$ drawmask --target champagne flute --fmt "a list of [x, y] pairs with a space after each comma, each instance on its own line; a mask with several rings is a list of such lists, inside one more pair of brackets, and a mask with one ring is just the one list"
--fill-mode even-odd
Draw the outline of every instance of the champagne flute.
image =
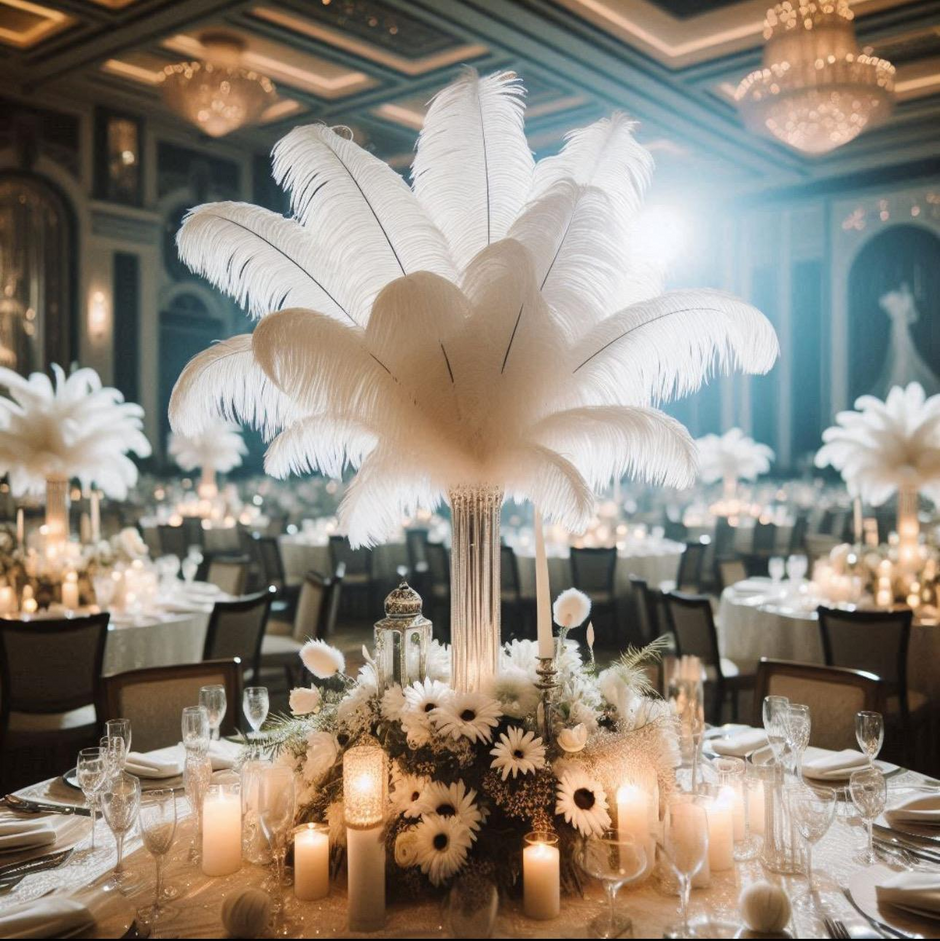
[[880, 752], [884, 741], [884, 721], [881, 713], [869, 711], [858, 711], [855, 718], [855, 729], [857, 741], [861, 750], [868, 755], [870, 767], [874, 768], [874, 761]]
[[182, 741], [188, 756], [190, 752], [205, 756], [209, 751], [211, 731], [208, 712], [203, 705], [185, 707], [182, 711], [181, 723]]
[[108, 778], [108, 765], [107, 756], [101, 747], [91, 747], [80, 750], [77, 757], [76, 772], [77, 780], [91, 812], [92, 830], [90, 852], [94, 853], [96, 846], [96, 831], [97, 813], [100, 791]]
[[616, 897], [621, 887], [635, 881], [645, 872], [647, 860], [646, 849], [631, 836], [617, 829], [608, 829], [602, 833], [585, 839], [577, 858], [580, 869], [603, 883], [609, 904], [607, 913], [597, 916], [590, 924], [591, 936], [605, 939], [622, 937], [632, 931], [632, 919], [625, 915], [618, 915], [616, 908]]
[[227, 709], [226, 690], [224, 685], [216, 684], [201, 687], [199, 693], [199, 704], [207, 710], [212, 740], [218, 740], [220, 736], [219, 730]]
[[864, 865], [872, 865], [878, 861], [873, 846], [873, 821], [884, 810], [887, 796], [886, 782], [883, 774], [875, 766], [851, 773], [849, 789], [852, 801], [860, 816], [866, 821], [868, 838], [867, 848], [855, 857], [856, 861]]
[[764, 697], [762, 709], [763, 724], [775, 761], [781, 762], [785, 753], [787, 736], [787, 730], [786, 719], [789, 708], [789, 698], [781, 696], [772, 695]]
[[812, 727], [810, 711], [808, 706], [803, 704], [790, 703], [786, 715], [786, 743], [793, 762], [793, 772], [798, 781], [802, 779], [802, 766], [803, 754], [808, 746]]
[[676, 876], [679, 884], [680, 906], [680, 923], [666, 931], [665, 936], [681, 938], [692, 937], [693, 933], [688, 920], [689, 899], [692, 880], [702, 867], [708, 855], [708, 840], [707, 817], [705, 808], [690, 795], [676, 795], [668, 802], [661, 840], [659, 846], [666, 863]]
[[797, 828], [806, 843], [807, 892], [794, 900], [794, 904], [799, 910], [814, 912], [825, 912], [830, 908], [820, 897], [813, 870], [812, 861], [813, 846], [828, 832], [834, 817], [837, 803], [834, 789], [823, 787], [808, 787], [801, 784], [793, 787], [789, 796], [790, 808], [794, 815]]
[[105, 737], [110, 738], [120, 738], [124, 741], [125, 747], [125, 755], [131, 753], [132, 733], [130, 719], [120, 718], [106, 721], [105, 726]]
[[164, 897], [162, 865], [164, 858], [172, 846], [177, 826], [177, 812], [175, 794], [171, 788], [151, 790], [141, 796], [139, 814], [141, 835], [144, 846], [154, 859], [155, 865], [155, 878], [154, 901], [149, 913], [150, 924], [155, 925], [158, 919], [162, 919], [174, 910], [161, 903]]
[[287, 848], [287, 838], [293, 828], [295, 809], [294, 771], [283, 765], [275, 765], [260, 770], [257, 793], [258, 805], [258, 820], [261, 830], [269, 844], [275, 864], [275, 875], [267, 885], [275, 910], [275, 934], [287, 933], [282, 923], [283, 905], [280, 890], [285, 881], [285, 860]]
[[100, 748], [104, 751], [107, 763], [107, 770], [108, 780], [112, 779], [125, 768], [126, 756], [126, 745], [122, 738], [105, 736], [99, 740]]
[[102, 794], [102, 808], [104, 817], [115, 838], [117, 846], [117, 861], [108, 887], [117, 888], [125, 894], [135, 887], [125, 871], [123, 856], [125, 838], [135, 825], [139, 811], [141, 795], [140, 779], [123, 771], [113, 779]]
[[212, 777], [211, 761], [204, 752], [187, 749], [183, 776], [185, 793], [195, 820], [195, 825], [189, 852], [190, 863], [200, 862], [203, 815], [203, 802]]
[[266, 687], [247, 687], [243, 694], [243, 708], [244, 714], [252, 729], [255, 736], [259, 733], [267, 718], [269, 710], [269, 695]]

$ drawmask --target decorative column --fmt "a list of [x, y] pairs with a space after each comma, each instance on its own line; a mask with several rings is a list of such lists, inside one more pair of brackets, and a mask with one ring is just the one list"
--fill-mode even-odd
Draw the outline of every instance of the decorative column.
[[456, 487], [449, 495], [452, 513], [451, 599], [452, 687], [460, 691], [479, 691], [497, 672], [500, 643], [500, 511], [503, 498], [502, 490], [496, 487]]
[[45, 513], [46, 545], [60, 545], [67, 541], [69, 533], [68, 500], [69, 480], [63, 475], [53, 475], [46, 478], [46, 508]]

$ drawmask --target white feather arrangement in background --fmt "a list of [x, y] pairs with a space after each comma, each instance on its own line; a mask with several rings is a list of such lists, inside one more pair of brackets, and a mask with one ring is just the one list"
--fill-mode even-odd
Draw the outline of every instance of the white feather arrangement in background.
[[940, 506], [940, 394], [927, 398], [921, 384], [913, 382], [905, 388], [894, 386], [884, 401], [868, 394], [857, 399], [854, 410], [837, 413], [836, 424], [823, 433], [824, 446], [818, 451], [815, 459], [816, 467], [832, 466], [842, 474], [851, 494], [874, 506], [881, 506], [900, 489], [923, 494]]
[[198, 434], [190, 436], [171, 434], [167, 450], [180, 468], [185, 471], [204, 469], [225, 474], [240, 465], [247, 449], [239, 427], [233, 424], [221, 421], [204, 427]]
[[59, 365], [52, 365], [55, 383], [46, 374], [37, 372], [26, 378], [7, 368], [0, 368], [0, 385], [8, 390], [8, 397], [0, 396], [0, 474], [7, 473], [13, 496], [43, 493], [47, 477], [58, 476], [79, 480], [83, 487], [94, 485], [110, 498], [124, 499], [139, 473], [128, 452], [144, 458], [150, 455], [151, 448], [143, 432], [143, 409], [137, 404], [124, 402], [123, 395], [116, 389], [102, 386], [99, 376], [92, 368], [81, 368], [67, 376]]
[[637, 244], [636, 216], [651, 169], [650, 155], [634, 140], [633, 125], [620, 114], [570, 134], [562, 153], [534, 164], [523, 131], [523, 86], [509, 73], [480, 78], [471, 70], [432, 100], [417, 147], [411, 188], [383, 163], [326, 127], [298, 128], [274, 149], [275, 176], [289, 190], [294, 218], [288, 219], [255, 207], [229, 203], [199, 206], [187, 216], [177, 238], [183, 260], [262, 318], [254, 333], [234, 338], [195, 357], [180, 377], [170, 406], [174, 430], [192, 435], [220, 418], [253, 423], [271, 438], [265, 469], [277, 477], [316, 469], [335, 477], [347, 464], [359, 469], [340, 511], [353, 545], [378, 541], [417, 507], [433, 508], [457, 485], [492, 485], [532, 502], [574, 531], [582, 529], [593, 513], [593, 490], [627, 473], [674, 486], [689, 485], [695, 476], [695, 447], [684, 427], [654, 407], [665, 398], [692, 391], [715, 371], [767, 372], [777, 356], [778, 344], [770, 323], [753, 307], [719, 292], [662, 292], [656, 276], [630, 249]]
[[741, 480], [750, 481], [769, 471], [775, 456], [774, 452], [769, 446], [757, 442], [748, 436], [739, 428], [733, 428], [722, 435], [708, 434], [695, 441], [698, 452], [699, 476], [704, 483], [711, 483], [719, 481], [734, 482]]

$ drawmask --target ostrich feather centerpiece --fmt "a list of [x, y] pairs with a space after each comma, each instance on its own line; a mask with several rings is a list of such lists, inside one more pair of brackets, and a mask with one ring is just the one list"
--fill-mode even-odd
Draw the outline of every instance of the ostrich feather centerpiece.
[[233, 423], [218, 421], [204, 427], [193, 435], [171, 434], [167, 450], [183, 471], [201, 470], [199, 493], [203, 498], [211, 498], [217, 494], [216, 474], [228, 472], [241, 464], [247, 449], [239, 427]]
[[715, 369], [766, 372], [777, 357], [777, 339], [770, 324], [755, 308], [716, 291], [663, 292], [634, 254], [636, 213], [651, 171], [650, 155], [634, 141], [633, 124], [620, 114], [570, 134], [562, 153], [534, 164], [524, 133], [522, 85], [509, 73], [480, 77], [469, 71], [433, 98], [416, 148], [411, 187], [386, 165], [325, 126], [297, 127], [274, 150], [274, 176], [290, 193], [293, 219], [234, 202], [200, 206], [187, 215], [177, 239], [182, 259], [261, 318], [254, 332], [223, 341], [196, 357], [182, 373], [171, 402], [171, 422], [181, 433], [192, 434], [220, 416], [255, 424], [272, 439], [265, 467], [274, 477], [314, 470], [337, 477], [348, 463], [358, 470], [339, 511], [353, 545], [372, 544], [397, 526], [402, 515], [449, 500], [454, 522], [452, 589], [453, 682], [461, 689], [477, 689], [496, 669], [499, 639], [498, 509], [505, 494], [528, 500], [573, 531], [584, 528], [593, 513], [594, 490], [627, 473], [658, 483], [684, 486], [694, 478], [695, 448], [683, 426], [654, 407], [657, 401], [694, 390]]
[[698, 456], [699, 476], [704, 483], [723, 482], [724, 500], [734, 500], [738, 480], [753, 481], [761, 474], [767, 473], [775, 456], [774, 452], [769, 446], [757, 442], [748, 436], [739, 428], [732, 428], [722, 435], [708, 434], [696, 440]]
[[816, 467], [832, 466], [840, 472], [851, 494], [874, 506], [880, 506], [898, 493], [897, 531], [904, 547], [916, 544], [919, 531], [917, 512], [918, 495], [922, 493], [940, 507], [940, 395], [927, 397], [920, 383], [912, 382], [905, 387], [894, 386], [884, 401], [869, 395], [858, 397], [854, 410], [837, 413], [835, 425], [825, 430], [823, 436], [824, 446], [816, 453]]
[[109, 498], [124, 499], [139, 474], [128, 453], [147, 458], [152, 451], [143, 431], [143, 410], [139, 405], [126, 402], [116, 388], [104, 387], [95, 369], [81, 368], [67, 376], [60, 366], [52, 365], [55, 383], [44, 373], [35, 372], [26, 378], [7, 368], [0, 368], [0, 384], [8, 390], [8, 397], [0, 396], [0, 473], [7, 473], [13, 496], [39, 495], [45, 488], [47, 539], [61, 542], [68, 536], [67, 493], [69, 479], [77, 478], [83, 487], [96, 486]]

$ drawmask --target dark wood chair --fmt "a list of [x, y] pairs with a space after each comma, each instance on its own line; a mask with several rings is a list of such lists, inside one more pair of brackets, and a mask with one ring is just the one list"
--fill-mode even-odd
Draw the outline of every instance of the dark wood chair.
[[724, 592], [724, 589], [744, 580], [748, 577], [748, 572], [743, 560], [739, 559], [726, 559], [718, 561], [717, 566], [717, 579], [719, 590]]
[[528, 636], [526, 620], [521, 591], [521, 584], [518, 559], [512, 546], [500, 545], [501, 616], [505, 640], [522, 639]]
[[259, 677], [261, 651], [266, 625], [275, 592], [272, 588], [234, 601], [216, 602], [209, 620], [203, 654], [203, 660], [239, 658], [252, 677]]
[[429, 597], [424, 599], [426, 606], [425, 610], [430, 612], [429, 616], [434, 624], [436, 637], [446, 643], [450, 638], [450, 558], [448, 549], [444, 544], [429, 542], [426, 547], [426, 554], [428, 565], [428, 577]]
[[708, 536], [703, 536], [698, 539], [687, 542], [681, 558], [676, 583], [676, 590], [688, 593], [695, 593], [700, 590], [702, 582], [702, 575], [706, 556], [711, 544]]
[[249, 561], [246, 556], [227, 556], [215, 557], [209, 560], [207, 569], [206, 580], [230, 596], [237, 597], [246, 593], [249, 574]]
[[575, 547], [571, 549], [570, 558], [573, 585], [591, 599], [591, 619], [597, 631], [599, 643], [608, 645], [617, 643], [619, 623], [615, 585], [617, 558], [617, 550], [613, 548], [581, 548]]
[[331, 567], [334, 571], [342, 563], [345, 568], [344, 585], [350, 596], [350, 607], [354, 606], [354, 602], [358, 601], [358, 613], [366, 617], [374, 608], [372, 603], [374, 586], [373, 553], [368, 549], [363, 548], [353, 549], [345, 536], [333, 535], [329, 540]]

